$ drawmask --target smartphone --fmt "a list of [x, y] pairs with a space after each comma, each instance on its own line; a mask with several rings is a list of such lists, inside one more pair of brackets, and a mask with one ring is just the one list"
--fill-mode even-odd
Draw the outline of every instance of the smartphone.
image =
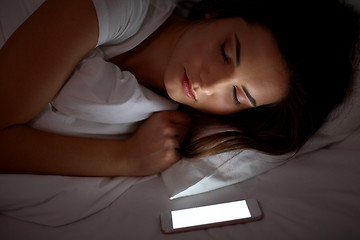
[[161, 224], [161, 228], [164, 233], [174, 233], [187, 231], [207, 228], [247, 222], [259, 220], [264, 216], [257, 200], [253, 199], [245, 199], [247, 200], [242, 200], [210, 205], [177, 210], [175, 210], [163, 213], [160, 217]]

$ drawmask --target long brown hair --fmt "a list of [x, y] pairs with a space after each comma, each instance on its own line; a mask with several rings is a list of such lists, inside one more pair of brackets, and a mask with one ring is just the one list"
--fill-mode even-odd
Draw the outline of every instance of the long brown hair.
[[[349, 90], [352, 82], [353, 65], [358, 34], [358, 16], [352, 8], [336, 0], [274, 0], [270, 1], [262, 0], [206, 0], [190, 5], [188, 1], [182, 3], [189, 11], [189, 19], [202, 19], [205, 13], [216, 13], [220, 17], [241, 17], [250, 23], [260, 24], [268, 28], [273, 34], [277, 40], [280, 51], [287, 64], [290, 75], [290, 84], [288, 96], [284, 100], [277, 104], [262, 106], [226, 116], [216, 116], [200, 113], [194, 110], [184, 107], [185, 111], [190, 112], [194, 122], [191, 133], [183, 144], [182, 155], [189, 157], [196, 157], [239, 149], [253, 149], [270, 154], [283, 154], [299, 150], [305, 143], [321, 126], [330, 112], [343, 101]], [[209, 135], [205, 134], [209, 130], [215, 133]]]

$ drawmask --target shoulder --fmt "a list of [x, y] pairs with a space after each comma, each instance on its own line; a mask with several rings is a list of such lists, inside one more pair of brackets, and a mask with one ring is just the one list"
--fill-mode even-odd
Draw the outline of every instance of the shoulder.
[[129, 38], [139, 31], [140, 28], [144, 25], [150, 25], [155, 22], [159, 22], [163, 18], [167, 19], [169, 11], [171, 13], [174, 8], [174, 4], [173, 1], [167, 0], [92, 0], [94, 4], [97, 14], [99, 26], [99, 40], [97, 45], [113, 45], [121, 42]]

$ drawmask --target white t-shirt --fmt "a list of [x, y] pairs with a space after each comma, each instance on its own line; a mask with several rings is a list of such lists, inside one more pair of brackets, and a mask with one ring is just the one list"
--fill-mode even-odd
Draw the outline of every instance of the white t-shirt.
[[165, 0], [127, 0], [123, 1], [115, 0], [93, 0], [97, 12], [99, 25], [99, 34], [98, 47], [89, 53], [78, 65], [72, 76], [54, 99], [44, 111], [30, 123], [32, 127], [46, 131], [70, 135], [99, 137], [104, 138], [120, 138], [134, 132], [139, 122], [146, 119], [154, 112], [166, 110], [176, 110], [178, 105], [170, 100], [160, 96], [138, 84], [136, 78], [129, 71], [121, 71], [118, 66], [105, 60], [134, 48], [159, 27], [169, 16], [174, 8], [173, 2]]
[[99, 0], [93, 0], [97, 12], [99, 25], [99, 37], [97, 46], [101, 45], [105, 53], [106, 59], [110, 58], [127, 51], [133, 48], [143, 41], [169, 17], [175, 6], [172, 0]]

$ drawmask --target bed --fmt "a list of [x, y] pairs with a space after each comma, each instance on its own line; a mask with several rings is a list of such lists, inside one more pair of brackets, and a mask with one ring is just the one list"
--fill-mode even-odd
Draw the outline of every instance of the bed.
[[[327, 239], [360, 239], [360, 104], [359, 76], [350, 104], [333, 113], [328, 122], [309, 142], [296, 157], [285, 161], [288, 156], [272, 157], [252, 152], [230, 153], [199, 161], [183, 160], [162, 174], [143, 178], [83, 178], [59, 176], [13, 175], [0, 175], [0, 239], [7, 239], [188, 239]], [[168, 235], [161, 233], [159, 214], [168, 210], [247, 198], [258, 199], [264, 214], [263, 220], [254, 222]], [[32, 12], [42, 1], [35, 1], [33, 5], [25, 1], [13, 1], [12, 8], [18, 3], [16, 10], [19, 14], [12, 14], [14, 26], [21, 24], [22, 19]], [[238, 164], [242, 164], [244, 171], [234, 170], [234, 160]], [[4, 40], [11, 33], [2, 28], [1, 36]], [[5, 8], [0, 8], [0, 16], [5, 15]], [[359, 1], [350, 1], [359, 8]]]
[[[360, 235], [359, 225], [360, 221], [360, 188], [359, 159], [360, 128], [343, 141], [332, 146], [295, 159], [281, 166], [249, 180], [210, 192], [174, 200], [170, 200], [162, 179], [158, 176], [136, 185], [128, 190], [108, 206], [100, 211], [80, 220], [62, 226], [52, 227], [23, 221], [1, 214], [0, 219], [0, 233], [1, 239], [134, 239], [238, 239], [242, 238], [247, 239], [359, 239]], [[244, 198], [254, 198], [259, 201], [264, 213], [264, 219], [256, 222], [170, 235], [162, 234], [159, 223], [159, 214], [164, 211], [175, 208], [180, 208], [200, 204], [213, 203]], [[57, 209], [61, 211], [68, 211], [72, 208], [70, 204], [68, 209]]]

